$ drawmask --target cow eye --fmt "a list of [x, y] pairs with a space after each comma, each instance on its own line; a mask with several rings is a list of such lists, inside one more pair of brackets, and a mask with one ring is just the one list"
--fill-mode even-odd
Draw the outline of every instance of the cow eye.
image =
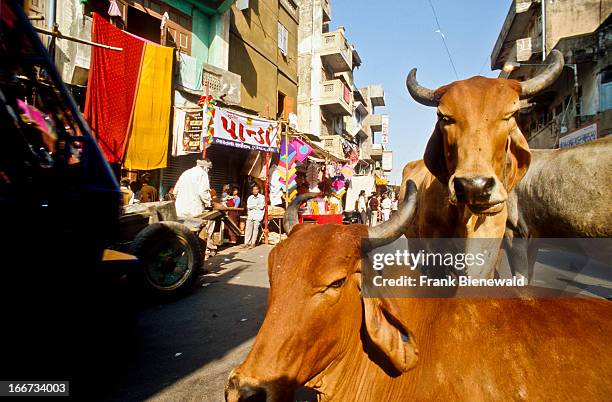
[[342, 279], [337, 280], [331, 283], [328, 287], [329, 288], [334, 288], [336, 289], [342, 287], [346, 280], [346, 278], [342, 278]]
[[454, 121], [451, 117], [441, 114], [443, 113], [438, 112], [438, 119], [444, 123], [449, 124], [449, 123], [453, 123]]

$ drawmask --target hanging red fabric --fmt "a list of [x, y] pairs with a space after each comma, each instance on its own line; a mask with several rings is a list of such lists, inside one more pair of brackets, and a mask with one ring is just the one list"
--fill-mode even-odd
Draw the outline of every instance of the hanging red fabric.
[[91, 55], [91, 66], [89, 72], [84, 115], [90, 126], [106, 159], [111, 163], [122, 163], [126, 145], [126, 141], [130, 128], [144, 49], [144, 42], [112, 25], [99, 15], [94, 12], [92, 30], [92, 41], [122, 48], [121, 52], [92, 46]]

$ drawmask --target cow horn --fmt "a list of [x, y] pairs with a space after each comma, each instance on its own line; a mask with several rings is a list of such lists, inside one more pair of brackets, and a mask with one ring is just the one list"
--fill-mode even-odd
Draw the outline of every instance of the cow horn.
[[286, 233], [289, 234], [294, 226], [298, 224], [298, 213], [299, 205], [308, 200], [315, 197], [320, 196], [320, 193], [309, 192], [298, 196], [290, 203], [286, 210], [283, 222], [283, 227]]
[[414, 181], [408, 179], [402, 204], [399, 207], [397, 213], [392, 216], [388, 221], [369, 229], [368, 234], [369, 241], [372, 248], [379, 247], [392, 242], [404, 234], [408, 225], [412, 219], [416, 208], [417, 200], [417, 187]]
[[414, 100], [424, 105], [437, 107], [439, 102], [435, 95], [435, 91], [424, 87], [419, 84], [416, 79], [416, 75], [417, 69], [413, 68], [409, 73], [406, 79], [406, 84], [408, 91]]
[[564, 65], [563, 53], [555, 49], [551, 51], [551, 60], [544, 71], [530, 79], [521, 83], [521, 98], [528, 98], [535, 95], [548, 87], [555, 82], [562, 72]]

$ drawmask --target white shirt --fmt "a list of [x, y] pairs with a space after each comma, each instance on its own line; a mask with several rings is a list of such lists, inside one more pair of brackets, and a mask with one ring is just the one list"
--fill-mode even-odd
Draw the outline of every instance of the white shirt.
[[388, 210], [392, 209], [391, 208], [392, 203], [390, 199], [389, 198], [385, 198], [381, 203], [381, 209]]
[[203, 213], [206, 207], [211, 205], [210, 185], [206, 168], [199, 166], [195, 166], [182, 173], [175, 186], [173, 192], [176, 197], [175, 206], [178, 217], [196, 216]]
[[247, 200], [247, 211], [248, 219], [252, 220], [259, 221], [263, 220], [264, 216], [265, 201], [265, 197], [259, 193], [257, 196], [253, 195], [249, 196]]
[[358, 201], [358, 207], [357, 205], [358, 212], [363, 212], [367, 210], [367, 206], [365, 196], [359, 196]]

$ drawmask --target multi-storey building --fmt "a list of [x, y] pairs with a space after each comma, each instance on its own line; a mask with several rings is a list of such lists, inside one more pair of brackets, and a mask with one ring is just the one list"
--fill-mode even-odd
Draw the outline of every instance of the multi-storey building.
[[261, 0], [257, 1], [241, 1], [231, 7], [231, 25], [229, 37], [229, 70], [241, 76], [241, 106], [257, 112], [262, 116], [274, 119], [281, 117], [287, 118], [289, 113], [295, 113], [295, 101], [298, 90], [298, 54], [297, 50], [298, 26], [301, 18], [296, 0]]
[[388, 152], [380, 142], [375, 142], [375, 133], [383, 131], [383, 115], [376, 113], [376, 108], [385, 106], [384, 91], [382, 85], [371, 85], [361, 88], [355, 86], [353, 74], [362, 61], [354, 46], [348, 42], [345, 27], [340, 27], [332, 31], [329, 27], [331, 20], [331, 5], [329, 0], [305, 0], [300, 3], [301, 22], [299, 28], [298, 62], [299, 84], [297, 105], [298, 123], [298, 131], [313, 135], [321, 142], [322, 148], [342, 159], [359, 160], [355, 166], [356, 175], [347, 194], [346, 209], [352, 210], [354, 197], [362, 189], [369, 193], [375, 190], [375, 177], [384, 178], [389, 170], [383, 169], [383, 155]]
[[543, 93], [523, 103], [519, 117], [519, 123], [532, 148], [552, 148], [568, 146], [608, 135], [612, 130], [612, 31], [610, 27], [612, 7], [612, 0], [575, 0], [555, 1], [533, 0], [513, 0], [491, 56], [491, 69], [505, 69], [500, 76], [522, 80], [530, 79], [547, 63], [546, 59], [552, 50], [557, 49], [563, 53], [566, 65], [560, 79]]

